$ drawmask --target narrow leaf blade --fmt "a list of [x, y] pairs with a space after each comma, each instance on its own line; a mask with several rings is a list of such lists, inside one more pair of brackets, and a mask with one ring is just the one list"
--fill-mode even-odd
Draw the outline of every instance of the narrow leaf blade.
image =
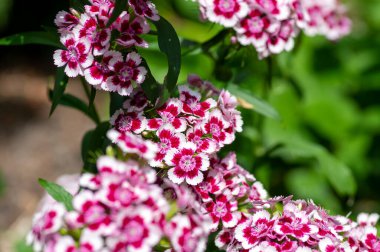
[[242, 89], [236, 85], [232, 84], [228, 85], [228, 90], [234, 95], [238, 98], [242, 99], [244, 103], [247, 103], [248, 105], [247, 107], [263, 115], [276, 120], [281, 120], [281, 118], [279, 114], [276, 109], [266, 102], [250, 94], [245, 90]]
[[157, 29], [158, 37], [158, 42], [161, 53], [162, 52], [167, 56], [168, 64], [168, 72], [165, 79], [165, 85], [171, 94], [177, 83], [181, 67], [181, 47], [179, 39], [177, 34], [175, 30], [171, 24], [164, 18], [160, 16], [160, 20], [154, 22]]
[[[96, 123], [98, 122], [98, 119], [96, 114], [93, 110], [89, 108], [85, 102], [74, 96], [69, 94], [63, 94], [60, 99], [58, 103], [60, 105], [61, 105], [75, 109], [82, 112], [83, 113]], [[50, 100], [52, 100], [53, 92], [51, 91], [49, 91], [49, 96]]]
[[58, 202], [63, 203], [68, 211], [70, 211], [74, 210], [72, 203], [73, 197], [70, 193], [66, 191], [63, 187], [55, 183], [46, 181], [46, 180], [40, 178], [38, 181], [41, 186], [45, 189], [48, 194]]
[[54, 33], [46, 31], [40, 31], [36, 32], [26, 32], [13, 35], [6, 37], [0, 39], [0, 46], [24, 45], [30, 44], [34, 44], [51, 46], [59, 48], [62, 48], [63, 46], [60, 42], [59, 38], [58, 33]]
[[55, 83], [53, 92], [52, 97], [52, 104], [49, 116], [51, 116], [55, 110], [59, 103], [61, 98], [63, 95], [67, 85], [69, 79], [65, 73], [63, 67], [59, 68], [58, 67], [55, 78]]

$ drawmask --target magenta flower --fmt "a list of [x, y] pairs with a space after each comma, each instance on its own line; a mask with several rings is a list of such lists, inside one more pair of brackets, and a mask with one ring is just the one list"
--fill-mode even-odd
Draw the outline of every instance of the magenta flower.
[[192, 90], [186, 86], [179, 86], [180, 95], [180, 99], [183, 103], [183, 105], [182, 109], [184, 113], [194, 115], [200, 117], [205, 117], [207, 111], [211, 109], [212, 108], [216, 107], [216, 101], [210, 98], [205, 101], [201, 102], [201, 96], [199, 93]]
[[54, 64], [59, 67], [62, 67], [66, 65], [65, 69], [65, 73], [70, 77], [75, 77], [79, 75], [84, 75], [84, 70], [92, 65], [93, 61], [93, 56], [90, 51], [91, 45], [89, 41], [85, 39], [78, 39], [71, 34], [61, 36], [61, 43], [65, 46], [67, 50], [63, 50], [59, 49], [54, 52]]
[[156, 132], [157, 136], [159, 139], [158, 145], [159, 147], [159, 151], [154, 159], [150, 164], [154, 167], [163, 167], [164, 165], [163, 161], [165, 157], [169, 150], [174, 149], [179, 149], [185, 142], [185, 136], [181, 133], [176, 133], [174, 128], [170, 125], [167, 125]]
[[221, 146], [225, 144], [231, 144], [234, 139], [234, 135], [227, 131], [225, 130], [230, 127], [229, 123], [224, 120], [223, 116], [219, 110], [215, 110], [210, 113], [210, 116], [206, 119], [202, 125], [202, 128], [205, 134], [210, 134], [215, 141]]
[[220, 221], [222, 221], [223, 227], [227, 228], [231, 228], [237, 225], [240, 214], [237, 210], [238, 210], [238, 206], [237, 202], [233, 197], [231, 193], [227, 190], [215, 198], [215, 201], [211, 201], [205, 204], [205, 208], [210, 215], [212, 219], [213, 223], [211, 227], [212, 230], [217, 230]]
[[127, 12], [117, 23], [117, 29], [120, 33], [120, 37], [116, 40], [118, 44], [126, 47], [137, 46], [147, 48], [149, 44], [141, 38], [140, 35], [148, 33], [150, 31], [150, 27], [145, 18], [137, 17], [131, 20], [130, 16]]
[[151, 1], [147, 0], [129, 0], [129, 4], [132, 8], [134, 10], [135, 14], [141, 17], [145, 17], [150, 19], [154, 21], [158, 21], [160, 17], [159, 16], [155, 6]]
[[106, 134], [111, 141], [119, 146], [120, 149], [126, 153], [135, 153], [149, 161], [155, 157], [158, 150], [157, 144], [154, 143], [148, 140], [144, 140], [141, 136], [137, 136], [130, 132], [121, 133], [113, 129]]
[[141, 114], [143, 113], [129, 112], [124, 112], [124, 110], [120, 109], [119, 108], [110, 119], [110, 121], [111, 125], [115, 127], [114, 128], [120, 132], [131, 132], [137, 134], [139, 134], [146, 129], [147, 121], [146, 118]]
[[247, 14], [249, 10], [248, 6], [245, 1], [237, 0], [200, 0], [202, 14], [208, 19], [213, 22], [215, 22], [227, 27], [233, 27], [237, 22]]
[[127, 54], [125, 62], [122, 57], [117, 56], [112, 58], [109, 62], [109, 67], [113, 73], [110, 77], [107, 78], [107, 84], [110, 91], [117, 91], [120, 95], [125, 96], [129, 96], [133, 90], [133, 83], [141, 84], [145, 80], [145, 76], [147, 72], [146, 67], [140, 66], [141, 62], [141, 56], [135, 52], [130, 52], [132, 53]]
[[187, 126], [187, 124], [185, 118], [179, 116], [182, 110], [183, 105], [181, 101], [177, 99], [170, 99], [168, 102], [159, 109], [157, 111], [161, 118], [154, 118], [149, 120], [147, 125], [149, 130], [157, 130], [166, 125], [170, 125], [174, 128], [176, 132], [182, 132], [186, 130]]
[[272, 233], [275, 220], [272, 220], [269, 213], [264, 210], [256, 212], [248, 221], [238, 225], [235, 230], [235, 238], [239, 241], [244, 249], [249, 249], [253, 247], [259, 243], [261, 239], [265, 239], [268, 235]]
[[209, 167], [209, 160], [207, 156], [201, 153], [196, 155], [196, 144], [189, 142], [183, 144], [179, 149], [172, 149], [168, 151], [165, 157], [165, 161], [168, 166], [172, 166], [174, 168], [169, 169], [168, 174], [169, 179], [174, 183], [179, 184], [184, 181], [191, 185], [197, 185], [203, 181], [203, 175], [202, 171], [206, 171]]

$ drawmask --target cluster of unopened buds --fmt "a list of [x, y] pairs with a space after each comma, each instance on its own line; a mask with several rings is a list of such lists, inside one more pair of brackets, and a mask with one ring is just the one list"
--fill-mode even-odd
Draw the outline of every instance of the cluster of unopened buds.
[[85, 5], [85, 13], [80, 13], [72, 9], [71, 12], [61, 11], [56, 16], [55, 22], [61, 35], [61, 43], [64, 45], [65, 49], [56, 50], [54, 54], [54, 62], [57, 67], [65, 67], [65, 72], [69, 77], [84, 76], [87, 82], [95, 87], [106, 91], [117, 92], [121, 95], [125, 96], [131, 93], [135, 84], [140, 84], [144, 81], [146, 73], [146, 68], [141, 65], [142, 59], [135, 49], [137, 47], [148, 47], [148, 43], [141, 38], [141, 35], [148, 33], [150, 29], [147, 19], [155, 21], [160, 19], [154, 4], [149, 1], [133, 0], [128, 1], [127, 11], [123, 11], [115, 21], [110, 20], [115, 6], [115, 0], [89, 0], [90, 5]]
[[346, 15], [345, 7], [337, 0], [193, 0], [199, 2], [202, 16], [202, 18], [221, 25], [228, 28], [233, 28], [236, 34], [234, 38], [242, 45], [253, 45], [261, 58], [269, 56], [271, 54], [277, 54], [284, 51], [290, 51], [294, 46], [294, 39], [302, 29], [307, 35], [322, 35], [331, 40], [336, 40], [348, 34], [351, 28], [351, 21]]
[[224, 91], [219, 92], [209, 83], [190, 75], [188, 85], [179, 86], [179, 98], [171, 98], [161, 107], [154, 111], [141, 90], [136, 89], [131, 97], [127, 98], [122, 108], [113, 115], [111, 121], [113, 127], [107, 135], [114, 144], [107, 149], [107, 155], [98, 157], [96, 174], [83, 173], [78, 180], [78, 187], [73, 199], [73, 209], [66, 209], [62, 204], [49, 202], [36, 215], [28, 239], [36, 251], [55, 251], [59, 252], [88, 251], [205, 251], [209, 235], [216, 231], [215, 245], [221, 250], [231, 251], [291, 251], [295, 252], [316, 251], [380, 251], [380, 243], [375, 226], [379, 215], [360, 214], [356, 223], [343, 216], [331, 216], [324, 210], [313, 203], [281, 197], [270, 198], [260, 182], [252, 175], [237, 164], [236, 156], [233, 152], [221, 159], [215, 154], [221, 147], [234, 141], [234, 131], [241, 131], [242, 124], [235, 97]]

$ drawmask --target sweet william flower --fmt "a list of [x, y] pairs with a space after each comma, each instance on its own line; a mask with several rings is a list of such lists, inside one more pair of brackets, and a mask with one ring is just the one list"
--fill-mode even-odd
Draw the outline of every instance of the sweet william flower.
[[239, 241], [244, 249], [249, 249], [259, 244], [261, 238], [265, 239], [272, 231], [275, 221], [271, 219], [269, 212], [262, 210], [257, 212], [247, 221], [240, 224], [236, 227], [234, 235], [235, 239]]
[[141, 38], [140, 35], [148, 33], [150, 31], [150, 27], [145, 18], [137, 17], [132, 20], [129, 14], [127, 12], [117, 23], [117, 30], [119, 30], [120, 34], [119, 38], [116, 40], [118, 44], [128, 48], [128, 47], [137, 46], [147, 48], [149, 44]]
[[165, 157], [165, 163], [169, 166], [174, 167], [169, 169], [168, 174], [169, 179], [176, 184], [181, 184], [184, 180], [188, 184], [192, 185], [196, 185], [202, 182], [204, 177], [202, 171], [206, 171], [209, 167], [209, 158], [205, 155], [201, 153], [197, 154], [195, 149], [197, 149], [195, 144], [190, 142], [186, 142], [178, 149], [173, 149], [169, 150]]
[[133, 9], [136, 15], [148, 18], [154, 21], [158, 21], [160, 18], [160, 16], [159, 16], [155, 6], [151, 1], [147, 0], [128, 0], [129, 4]]
[[242, 0], [200, 0], [202, 14], [208, 19], [213, 22], [218, 23], [227, 27], [232, 27], [242, 18], [247, 14], [249, 10], [248, 6], [246, 2]]
[[233, 227], [237, 225], [240, 214], [237, 210], [238, 205], [237, 201], [233, 197], [230, 191], [226, 190], [221, 194], [216, 197], [214, 201], [211, 201], [205, 204], [205, 208], [210, 215], [212, 219], [213, 223], [211, 229], [213, 230], [217, 230], [220, 220], [225, 228], [229, 228]]
[[167, 125], [162, 128], [158, 130], [156, 134], [159, 139], [159, 144], [158, 142], [159, 150], [159, 151], [154, 159], [150, 164], [154, 167], [162, 167], [164, 166], [163, 162], [165, 157], [169, 150], [174, 149], [179, 149], [186, 141], [185, 136], [181, 133], [176, 133], [174, 128], [170, 125]]
[[109, 62], [109, 67], [112, 72], [111, 76], [107, 78], [107, 84], [110, 91], [114, 91], [118, 92], [121, 96], [129, 96], [133, 90], [133, 83], [141, 84], [145, 80], [145, 76], [147, 72], [146, 68], [140, 65], [142, 61], [140, 55], [135, 52], [131, 52], [126, 55], [125, 61], [122, 57], [113, 57]]
[[84, 76], [84, 70], [92, 65], [94, 59], [91, 53], [90, 48], [91, 50], [91, 45], [89, 41], [85, 39], [78, 39], [76, 35], [72, 34], [68, 34], [61, 36], [61, 42], [66, 48], [66, 50], [57, 49], [54, 53], [54, 64], [59, 67], [65, 66], [65, 72], [67, 76], [71, 77], [75, 77], [79, 75]]
[[146, 119], [141, 113], [133, 112], [124, 112], [124, 110], [120, 109], [118, 109], [110, 119], [110, 121], [111, 125], [115, 127], [115, 129], [121, 132], [131, 132], [137, 134], [139, 134], [146, 129], [147, 121]]

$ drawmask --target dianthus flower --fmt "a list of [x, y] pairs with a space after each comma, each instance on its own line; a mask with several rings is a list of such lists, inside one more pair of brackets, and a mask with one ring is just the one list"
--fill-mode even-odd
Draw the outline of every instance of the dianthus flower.
[[196, 0], [199, 4], [202, 18], [221, 25], [227, 28], [233, 28], [236, 33], [235, 37], [238, 42], [244, 46], [251, 45], [255, 48], [261, 59], [270, 55], [292, 50], [294, 46], [294, 39], [302, 29], [308, 36], [318, 35], [322, 35], [331, 40], [336, 40], [348, 34], [351, 29], [351, 21], [346, 15], [346, 8], [337, 0], [324, 0], [322, 1], [314, 0], [224, 0]]
[[[59, 67], [65, 67], [65, 72], [67, 76], [72, 77], [83, 76], [88, 83], [99, 89], [112, 92], [117, 92], [124, 97], [130, 95], [133, 90], [133, 85], [140, 84], [144, 81], [147, 71], [145, 67], [141, 65], [141, 58], [134, 47], [149, 47], [148, 43], [141, 38], [141, 34], [145, 34], [150, 31], [150, 27], [146, 19], [158, 20], [159, 16], [154, 4], [149, 1], [142, 0], [136, 1], [130, 0], [128, 4], [131, 8], [121, 13], [117, 19], [110, 25], [109, 22], [114, 9], [115, 4], [113, 0], [91, 0], [88, 5], [84, 5], [84, 12], [80, 13], [73, 9], [69, 12], [61, 11], [56, 16], [55, 22], [61, 35], [61, 42], [66, 49], [60, 49], [55, 51], [54, 56], [54, 64]], [[126, 51], [125, 49], [133, 49]]]
[[[200, 89], [193, 89], [186, 85], [180, 85], [179, 90], [179, 98], [171, 98], [153, 114], [150, 112], [151, 106], [141, 92], [137, 91], [131, 98], [127, 98], [124, 104], [124, 108], [115, 112], [111, 119], [111, 123], [115, 129], [110, 136], [113, 142], [117, 143], [123, 151], [132, 152], [131, 148], [127, 149], [127, 142], [134, 137], [146, 138], [157, 144], [158, 150], [156, 156], [150, 161], [150, 165], [167, 171], [169, 179], [178, 184], [185, 183], [198, 186], [204, 179], [204, 172], [208, 170], [210, 166], [209, 158], [225, 145], [232, 143], [235, 137], [235, 132], [242, 130], [242, 121], [240, 113], [237, 109], [237, 100], [227, 91], [213, 93]], [[193, 75], [188, 82], [192, 82]]]

